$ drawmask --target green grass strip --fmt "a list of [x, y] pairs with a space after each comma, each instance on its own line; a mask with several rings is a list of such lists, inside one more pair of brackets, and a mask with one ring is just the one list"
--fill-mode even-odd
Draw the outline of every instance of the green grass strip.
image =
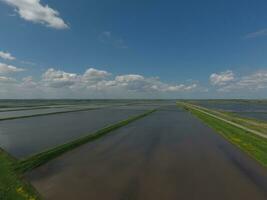
[[16, 165], [16, 160], [9, 155], [1, 149], [0, 150], [0, 199], [3, 200], [35, 200], [40, 199], [39, 195], [31, 185], [22, 179], [20, 175], [14, 169]]
[[258, 136], [243, 129], [237, 127], [218, 119], [208, 115], [204, 113], [189, 107], [186, 107], [186, 110], [188, 110], [204, 122], [210, 127], [220, 134], [229, 141], [247, 153], [265, 167], [267, 167], [267, 139]]
[[16, 170], [17, 170], [21, 173], [24, 173], [37, 167], [55, 158], [60, 155], [77, 147], [88, 142], [93, 141], [109, 133], [110, 132], [120, 128], [130, 123], [149, 115], [150, 114], [156, 111], [155, 108], [154, 110], [150, 110], [140, 115], [134, 116], [122, 121], [112, 125], [110, 125], [104, 128], [86, 136], [75, 140], [71, 142], [60, 145], [56, 147], [31, 156], [27, 158], [23, 159], [19, 161]]
[[62, 111], [47, 113], [43, 113], [30, 115], [22, 116], [9, 117], [5, 118], [0, 118], [0, 121], [11, 120], [26, 118], [36, 117], [41, 116], [45, 116], [52, 115], [61, 114], [75, 112], [85, 111], [90, 110], [95, 110], [100, 108], [85, 108], [87, 109], [82, 109], [72, 110]]

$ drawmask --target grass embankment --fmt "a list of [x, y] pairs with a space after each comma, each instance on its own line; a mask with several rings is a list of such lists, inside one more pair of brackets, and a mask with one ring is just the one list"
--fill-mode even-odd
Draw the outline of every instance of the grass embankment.
[[[194, 104], [201, 107], [210, 113], [214, 114], [217, 116], [219, 116], [225, 119], [241, 125], [250, 129], [252, 129], [267, 135], [267, 125], [266, 121], [263, 121], [251, 118], [241, 116], [234, 112], [228, 112], [221, 110], [208, 109], [202, 106], [198, 105], [198, 101], [189, 101], [189, 103], [191, 102], [194, 106]], [[249, 103], [260, 104], [266, 104], [267, 102], [266, 100], [208, 100], [209, 103], [213, 103], [216, 104], [225, 102], [226, 104], [230, 103], [235, 104]], [[202, 100], [205, 101], [206, 103], [206, 100]]]
[[264, 121], [254, 119], [241, 116], [236, 113], [230, 112], [224, 112], [222, 111], [220, 115], [221, 115], [228, 120], [229, 120], [236, 123], [240, 124], [246, 127], [260, 132], [267, 135], [267, 123]]
[[75, 112], [85, 111], [90, 110], [95, 110], [100, 108], [85, 108], [83, 109], [72, 110], [62, 111], [47, 113], [43, 113], [30, 115], [20, 116], [10, 117], [4, 118], [0, 118], [0, 121], [11, 120], [17, 119], [28, 118], [40, 116], [44, 116], [51, 115], [61, 114]]
[[39, 199], [39, 195], [31, 185], [21, 179], [20, 175], [14, 170], [16, 165], [17, 164], [15, 159], [14, 159], [9, 155], [1, 149], [0, 150], [0, 199], [3, 200], [35, 200]]
[[263, 166], [267, 167], [267, 139], [265, 139], [247, 131], [243, 129], [239, 128], [221, 120], [208, 115], [193, 108], [189, 106], [185, 106], [183, 107], [192, 113], [192, 114], [196, 116], [217, 132], [219, 133], [225, 138], [232, 143], [237, 146], [242, 150], [246, 152], [253, 158], [263, 165]]
[[20, 160], [17, 165], [16, 170], [20, 172], [21, 173], [25, 173], [25, 172], [33, 169], [66, 152], [71, 150], [81, 145], [97, 139], [107, 134], [112, 131], [120, 128], [132, 122], [142, 118], [156, 111], [157, 110], [150, 110], [140, 115], [134, 116], [127, 119], [106, 127], [93, 133], [81, 138], [77, 139], [73, 141], [56, 147], [40, 153], [34, 155], [24, 159]]
[[200, 102], [205, 102], [211, 104], [230, 104], [228, 103], [233, 104], [267, 104], [267, 100], [263, 99], [256, 100], [255, 98], [255, 100], [251, 99], [207, 99], [203, 100], [201, 99], [197, 100], [193, 99], [195, 100], [187, 100], [187, 102], [194, 104], [198, 104]]

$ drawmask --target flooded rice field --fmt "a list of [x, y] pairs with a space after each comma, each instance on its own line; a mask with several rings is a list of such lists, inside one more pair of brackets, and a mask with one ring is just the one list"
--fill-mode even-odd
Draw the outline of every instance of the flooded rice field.
[[244, 117], [257, 119], [262, 121], [266, 121], [267, 123], [267, 112], [238, 112], [237, 114], [242, 116]]
[[125, 109], [121, 110], [114, 108], [107, 109], [101, 109], [60, 114], [20, 119], [0, 121], [0, 146], [14, 156], [20, 158], [55, 146], [69, 141], [82, 136], [86, 135], [104, 127], [105, 126], [112, 124], [125, 119], [131, 116], [143, 113], [144, 110]]
[[22, 100], [11, 99], [7, 99], [5, 100], [0, 100], [0, 109], [19, 108], [28, 108], [44, 106], [57, 106], [76, 105], [83, 105], [102, 104], [120, 104], [128, 102], [127, 100], [107, 100], [109, 99], [103, 100], [82, 100], [84, 99], [78, 100], [65, 99], [51, 100], [47, 100], [39, 99], [41, 100], [36, 99]]
[[267, 101], [259, 101], [261, 102], [251, 100], [243, 101], [237, 101], [239, 100], [233, 101], [225, 101], [217, 100], [215, 101], [204, 100], [200, 101], [194, 101], [194, 103], [196, 103], [200, 105], [211, 109], [215, 109], [230, 112], [232, 112], [244, 117], [253, 118], [255, 119], [267, 121]]
[[77, 110], [84, 109], [88, 109], [93, 108], [91, 109], [98, 108], [100, 107], [98, 106], [67, 106], [69, 107], [55, 108], [46, 108], [32, 109], [14, 110], [10, 111], [0, 112], [0, 120], [2, 119], [9, 118], [27, 116], [29, 116], [42, 114], [46, 114], [58, 112], [72, 111]]
[[[235, 200], [239, 199], [246, 200], [267, 200], [267, 171], [258, 164], [225, 140], [220, 136], [187, 112], [179, 109], [174, 105], [162, 106], [158, 111], [146, 117], [119, 129], [95, 142], [86, 144], [67, 153], [28, 173], [27, 178], [36, 188], [45, 199], [51, 200], [96, 199], [121, 200], [125, 199], [148, 200], [161, 200], [165, 199], [172, 200], [180, 199], [201, 200]], [[110, 114], [99, 115], [105, 119], [114, 118], [116, 112], [120, 113], [124, 111], [128, 113], [131, 109], [120, 109]], [[76, 126], [85, 117], [77, 117], [80, 119], [73, 122], [67, 121], [66, 126], [71, 128], [68, 122]], [[57, 129], [57, 123], [49, 124]], [[78, 113], [71, 113], [73, 114], [78, 116]]]

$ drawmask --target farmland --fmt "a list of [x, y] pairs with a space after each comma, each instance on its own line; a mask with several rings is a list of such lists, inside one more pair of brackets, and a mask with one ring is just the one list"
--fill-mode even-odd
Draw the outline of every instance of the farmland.
[[[2, 198], [10, 199], [136, 199], [267, 199], [267, 152], [265, 139], [242, 130], [230, 124], [206, 115], [187, 105], [199, 105], [213, 113], [220, 112], [220, 117], [229, 121], [264, 134], [265, 120], [245, 117], [229, 111], [207, 106], [210, 101], [181, 101], [171, 100], [101, 100], [97, 101], [49, 100], [32, 101], [2, 102], [2, 112], [6, 114], [0, 118], [13, 118], [0, 121], [1, 130], [0, 134], [1, 160], [0, 168], [1, 192]], [[251, 125], [251, 121], [259, 122], [261, 126], [257, 124]], [[261, 111], [265, 109], [264, 104], [260, 103]], [[237, 106], [242, 103], [234, 101]]]

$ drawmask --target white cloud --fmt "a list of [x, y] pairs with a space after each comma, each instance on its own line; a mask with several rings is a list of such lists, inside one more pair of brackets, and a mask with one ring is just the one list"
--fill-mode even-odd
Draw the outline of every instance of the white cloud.
[[[267, 85], [267, 70], [260, 70], [247, 75], [241, 76], [229, 70], [225, 72], [217, 73], [211, 77], [211, 81], [214, 87], [208, 88], [202, 88], [200, 84], [191, 80], [186, 83], [171, 83], [165, 82], [156, 77], [148, 77], [138, 74], [129, 74], [113, 75], [107, 71], [90, 68], [81, 74], [67, 72], [51, 68], [43, 73], [41, 77], [34, 77], [28, 76], [20, 80], [5, 76], [0, 76], [0, 98], [28, 98], [114, 98], [165, 98], [163, 97], [176, 98], [222, 97], [243, 98], [259, 97], [263, 98], [266, 97]], [[220, 93], [211, 93], [216, 89]]]
[[64, 29], [68, 28], [68, 26], [64, 21], [64, 20], [59, 17], [59, 13], [58, 11], [51, 8], [47, 5], [42, 5], [40, 1], [41, 0], [1, 0], [11, 6], [15, 7], [15, 11], [20, 15], [20, 17], [28, 21], [33, 21], [31, 22], [43, 24], [49, 27], [51, 27], [57, 29]]
[[194, 83], [190, 85], [179, 84], [181, 85], [174, 86], [170, 86], [168, 89], [168, 90], [173, 91], [189, 91], [194, 89], [198, 86], [196, 85], [198, 84]]
[[83, 81], [87, 82], [88, 80], [88, 82], [91, 81], [96, 81], [104, 79], [111, 75], [111, 74], [106, 71], [94, 69], [95, 68], [89, 68], [83, 75], [82, 77]]
[[129, 75], [124, 75], [116, 76], [113, 82], [114, 82], [113, 85], [119, 87], [123, 87], [127, 90], [132, 91], [149, 91], [149, 89], [151, 85], [148, 80], [143, 77], [143, 76], [135, 74], [127, 74]]
[[0, 63], [0, 74], [5, 74], [18, 72], [25, 71], [25, 69], [20, 68], [10, 65], [4, 63]]
[[0, 51], [0, 58], [7, 60], [15, 60], [15, 57], [10, 54], [11, 53]]
[[28, 77], [24, 77], [22, 80], [22, 84], [21, 82], [20, 87], [24, 88], [28, 88], [26, 89], [30, 88], [34, 88], [38, 87], [39, 84], [38, 83], [34, 81], [32, 76], [26, 76]]
[[251, 74], [235, 78], [235, 80], [226, 83], [222, 85], [219, 85], [218, 90], [218, 91], [222, 92], [239, 91], [244, 90], [248, 92], [251, 91], [256, 91], [267, 88], [267, 70], [261, 70]]
[[86, 70], [84, 74], [80, 74], [69, 73], [51, 68], [42, 75], [42, 80], [43, 86], [47, 87], [58, 88], [67, 88], [75, 90], [80, 89], [85, 89], [101, 91], [116, 91], [114, 90], [137, 92], [171, 92], [188, 91], [192, 90], [198, 86], [195, 84], [187, 85], [181, 84], [177, 85], [173, 85], [161, 82], [158, 78], [147, 78], [141, 75], [135, 74], [118, 75], [112, 78], [110, 73], [106, 71], [90, 68]]
[[234, 80], [235, 79], [234, 74], [231, 70], [226, 70], [228, 71], [217, 73], [219, 74], [215, 73], [214, 73], [210, 75], [210, 81], [212, 85], [219, 85], [217, 86], [225, 85], [230, 82]]
[[51, 68], [47, 70], [42, 76], [43, 79], [42, 80], [46, 86], [57, 88], [70, 86], [76, 83], [79, 78], [77, 74], [73, 73], [68, 73], [63, 71], [52, 69], [54, 68]]
[[160, 96], [178, 94], [185, 92], [192, 91], [199, 86], [196, 84], [171, 84], [163, 82], [158, 77], [147, 77], [137, 74], [124, 74], [115, 76], [106, 71], [93, 68], [87, 69], [83, 74], [71, 73], [60, 70], [57, 70], [53, 68], [49, 68], [43, 73], [39, 79], [35, 76], [36, 82], [32, 76], [23, 77], [25, 78], [17, 81], [14, 79], [6, 77], [1, 77], [0, 81], [6, 84], [1, 88], [0, 86], [0, 96], [6, 96], [8, 95], [12, 97], [26, 94], [33, 98], [39, 97], [54, 98], [74, 98], [72, 97], [81, 98], [148, 98]]
[[17, 81], [15, 79], [10, 77], [0, 76], [0, 83], [13, 83]]
[[267, 36], [267, 29], [263, 29], [255, 32], [248, 33], [248, 34], [244, 36], [244, 39], [249, 39], [259, 37]]
[[131, 82], [140, 81], [142, 81], [146, 79], [142, 76], [137, 74], [127, 74], [129, 75], [124, 75], [116, 76], [115, 81], [123, 83], [123, 82], [127, 83]]
[[245, 88], [247, 87], [250, 88], [260, 89], [267, 88], [267, 70], [265, 71], [259, 71], [252, 74], [248, 76], [245, 76], [240, 79], [240, 81], [238, 81], [238, 85], [239, 85]]
[[168, 84], [163, 82], [158, 78], [153, 77], [151, 78], [147, 78], [143, 76], [136, 74], [127, 74], [129, 75], [124, 75], [116, 76], [111, 85], [119, 87], [122, 87], [129, 91], [144, 92], [171, 92], [188, 91], [194, 89], [196, 86], [196, 84], [188, 85], [180, 84], [176, 85]]

